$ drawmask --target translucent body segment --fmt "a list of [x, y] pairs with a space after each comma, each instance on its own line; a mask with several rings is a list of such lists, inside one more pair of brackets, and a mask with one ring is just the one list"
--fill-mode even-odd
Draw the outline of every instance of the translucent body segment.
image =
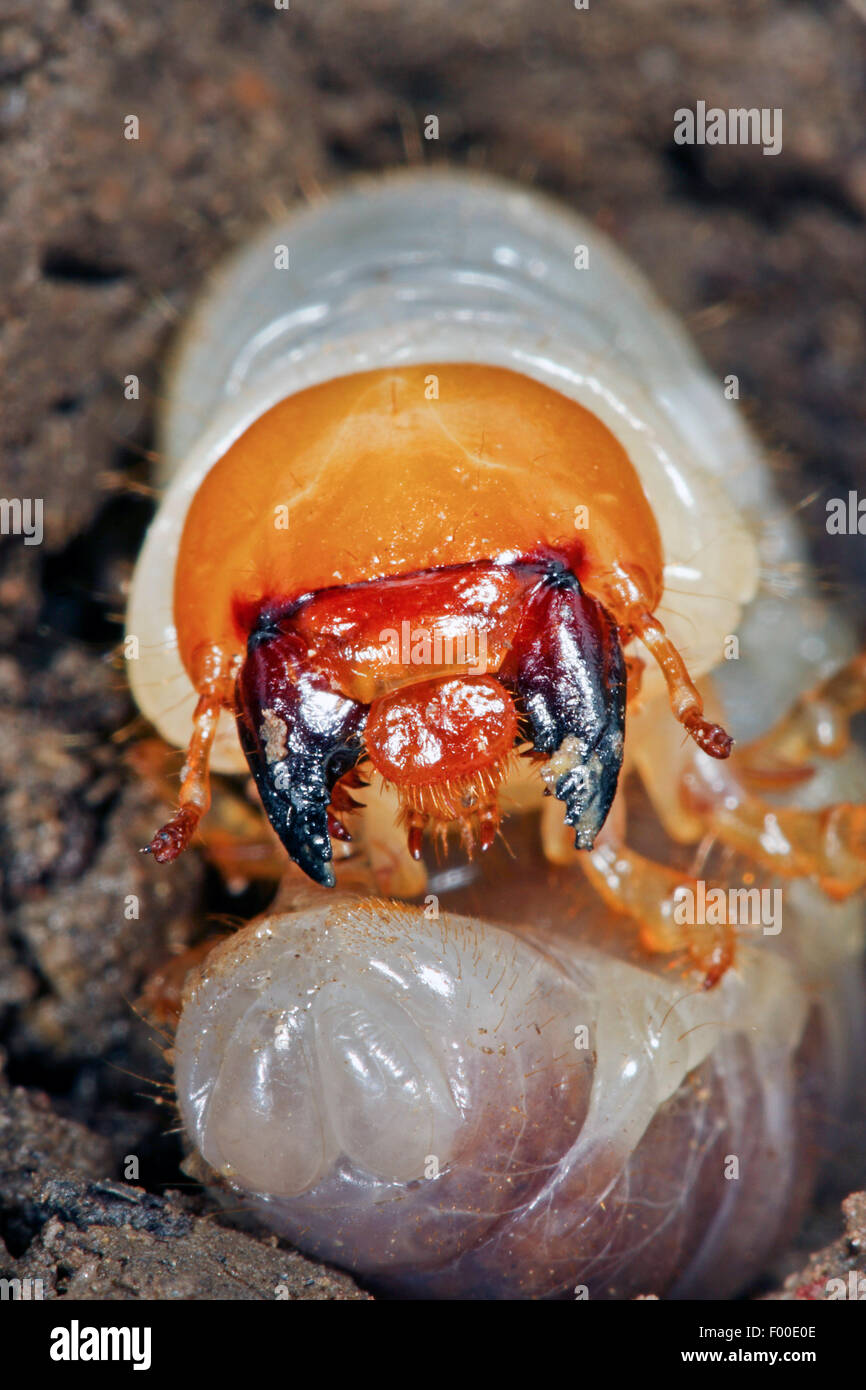
[[[621, 934], [577, 874], [538, 894], [534, 873], [504, 874], [500, 864], [477, 885], [477, 895], [494, 916], [532, 910], [538, 922], [506, 930], [490, 921], [349, 898], [264, 919], [218, 949], [189, 990], [176, 1045], [178, 1094], [185, 1123], [206, 1161], [229, 1181], [228, 1203], [248, 1203], [264, 1221], [305, 1250], [343, 1264], [392, 1293], [452, 1297], [572, 1297], [575, 1284], [585, 1284], [592, 1298], [666, 1292], [699, 1297], [729, 1295], [756, 1273], [797, 1217], [816, 1157], [816, 1095], [825, 1114], [840, 1078], [829, 1039], [845, 1048], [845, 968], [839, 960], [803, 981], [792, 963], [811, 929], [809, 893], [789, 915], [786, 951], [744, 945], [738, 966], [709, 994], [622, 951]], [[741, 1163], [738, 1181], [725, 1178], [730, 1154]], [[561, 920], [567, 906], [580, 934]]]

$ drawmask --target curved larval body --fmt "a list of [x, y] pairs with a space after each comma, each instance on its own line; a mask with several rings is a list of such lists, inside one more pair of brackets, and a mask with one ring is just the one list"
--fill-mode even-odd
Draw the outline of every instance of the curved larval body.
[[[469, 865], [432, 863], [426, 907], [286, 887], [274, 911], [217, 949], [190, 985], [175, 1047], [179, 1104], [188, 1135], [230, 1194], [303, 1249], [347, 1267], [391, 1294], [443, 1297], [728, 1296], [754, 1278], [803, 1212], [826, 1125], [839, 1106], [859, 1034], [862, 905], [828, 903], [808, 881], [784, 884], [782, 929], [760, 922], [740, 934], [736, 963], [711, 991], [679, 963], [646, 954], [631, 927], [601, 903], [573, 864], [549, 865], [535, 850], [534, 812], [504, 822], [507, 845]], [[607, 240], [589, 224], [528, 193], [468, 176], [424, 172], [367, 183], [262, 232], [217, 279], [179, 346], [163, 433], [169, 488], [136, 574], [128, 624], [150, 656], [130, 673], [140, 705], [172, 742], [186, 743], [194, 696], [179, 653], [172, 603], [175, 561], [192, 498], [229, 447], [283, 398], [352, 373], [438, 362], [479, 363], [521, 373], [593, 411], [624, 449], [639, 478], [662, 537], [664, 592], [657, 612], [698, 677], [718, 665], [726, 634], [738, 634], [737, 656], [714, 674], [727, 725], [740, 741], [756, 736], [849, 651], [845, 628], [815, 599], [799, 534], [778, 504], [762, 453], [676, 323]], [[653, 669], [647, 670], [624, 773], [680, 738]], [[657, 817], [663, 777], [629, 813], [629, 841], [685, 871], [694, 851], [669, 840]], [[863, 797], [863, 759], [852, 749], [795, 792], [800, 806]], [[703, 871], [714, 883], [751, 883], [744, 860], [714, 850]], [[244, 766], [232, 721], [222, 722], [214, 765], [227, 772]], [[799, 571], [797, 591], [772, 586], [773, 575]], [[273, 269], [277, 247], [288, 250], [288, 272]], [[764, 873], [757, 885], [772, 894], [780, 884]]]

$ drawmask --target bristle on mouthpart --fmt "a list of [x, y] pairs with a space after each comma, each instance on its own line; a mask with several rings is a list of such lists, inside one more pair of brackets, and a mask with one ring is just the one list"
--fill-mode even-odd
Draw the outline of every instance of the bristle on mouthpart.
[[498, 831], [501, 815], [498, 804], [498, 791], [512, 759], [508, 759], [475, 772], [468, 777], [420, 785], [404, 785], [397, 788], [400, 801], [399, 821], [406, 827], [409, 852], [416, 861], [421, 858], [424, 832], [429, 831], [444, 852], [449, 830], [452, 826], [458, 831], [462, 846], [469, 857], [473, 856], [476, 844], [485, 852], [493, 845]]

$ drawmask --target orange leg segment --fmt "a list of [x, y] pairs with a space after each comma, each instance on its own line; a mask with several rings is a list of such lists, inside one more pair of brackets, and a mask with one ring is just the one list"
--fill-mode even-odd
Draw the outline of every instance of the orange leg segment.
[[746, 777], [772, 781], [775, 775], [783, 780], [792, 771], [803, 769], [816, 757], [839, 757], [850, 744], [850, 722], [852, 717], [866, 708], [866, 651], [859, 654], [838, 671], [799, 698], [784, 717], [764, 735], [739, 750], [738, 759]]
[[738, 752], [727, 769], [694, 766], [684, 779], [682, 792], [686, 805], [704, 818], [707, 829], [726, 845], [750, 857], [765, 869], [786, 877], [811, 877], [831, 899], [841, 901], [866, 887], [866, 803], [841, 802], [814, 809], [772, 804], [744, 787], [752, 782], [782, 788], [810, 774], [809, 763], [820, 757], [838, 757], [850, 743], [850, 718], [866, 706], [866, 652], [861, 654], [795, 702], [787, 714], [762, 737]]
[[702, 751], [717, 759], [728, 758], [734, 741], [721, 726], [703, 718], [703, 701], [687, 670], [684, 660], [658, 620], [648, 612], [629, 615], [629, 626], [636, 636], [640, 638], [656, 661], [667, 685], [673, 713]]
[[202, 650], [197, 661], [196, 686], [199, 696], [193, 716], [193, 730], [183, 770], [178, 807], [175, 813], [154, 836], [143, 852], [153, 854], [158, 863], [173, 862], [187, 847], [210, 803], [209, 761], [220, 713], [223, 708], [234, 709], [234, 682], [240, 662], [239, 656], [214, 646]]
[[626, 914], [638, 922], [641, 946], [653, 953], [686, 952], [697, 968], [703, 972], [705, 990], [714, 987], [734, 961], [736, 938], [734, 928], [728, 924], [719, 925], [679, 923], [675, 917], [679, 901], [677, 890], [690, 889], [696, 901], [698, 885], [687, 876], [638, 854], [621, 844], [610, 840], [581, 856], [580, 863], [586, 875], [604, 901], [615, 911]]
[[688, 805], [704, 818], [707, 830], [727, 846], [739, 851], [772, 873], [788, 878], [813, 877], [827, 896], [839, 902], [866, 887], [866, 805], [843, 802], [817, 809], [774, 806], [747, 792], [732, 778], [721, 797], [715, 788], [706, 788], [696, 775], [688, 774], [682, 791]]
[[[811, 878], [831, 900], [841, 901], [866, 888], [866, 804], [843, 802], [814, 809], [769, 803], [745, 787], [756, 767], [765, 783], [784, 789], [810, 773], [806, 763], [818, 756], [838, 757], [850, 743], [849, 719], [866, 706], [866, 652], [799, 699], [773, 729], [722, 766], [693, 759], [679, 790], [687, 807], [699, 817], [705, 834], [772, 874], [787, 878]], [[625, 844], [622, 823], [615, 835], [601, 836], [594, 850], [579, 858], [586, 875], [609, 906], [639, 922], [641, 943], [652, 952], [686, 951], [705, 974], [705, 987], [715, 984], [734, 960], [735, 930], [731, 927], [680, 925], [675, 918], [676, 890], [695, 884], [680, 874], [631, 851]], [[719, 726], [704, 724], [700, 703], [679, 656], [655, 621], [632, 626], [659, 662], [667, 678], [675, 714], [692, 733], [697, 720], [708, 730], [711, 743]], [[695, 737], [699, 746], [708, 752], [703, 737]]]

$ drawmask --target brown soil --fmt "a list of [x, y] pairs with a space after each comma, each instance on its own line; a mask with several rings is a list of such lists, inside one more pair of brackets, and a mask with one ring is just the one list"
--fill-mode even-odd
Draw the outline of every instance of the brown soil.
[[[11, 1084], [0, 1110], [0, 1273], [44, 1278], [47, 1296], [268, 1298], [284, 1283], [293, 1297], [357, 1298], [353, 1284], [266, 1240], [206, 1220], [194, 1186], [184, 1195], [171, 1107], [154, 1103], [168, 1074], [159, 1039], [131, 1008], [148, 973], [217, 911], [252, 912], [255, 893], [233, 902], [193, 853], [164, 876], [136, 854], [161, 817], [157, 790], [131, 764], [134, 713], [114, 654], [130, 568], [153, 505], [145, 491], [159, 369], [169, 337], [207, 270], [270, 212], [351, 172], [431, 159], [480, 166], [537, 184], [593, 216], [637, 261], [691, 326], [714, 372], [739, 375], [742, 402], [778, 461], [780, 485], [803, 512], [819, 567], [850, 609], [866, 576], [863, 541], [826, 536], [823, 503], [863, 484], [866, 162], [861, 100], [864, 52], [863, 5], [762, 0], [701, 4], [680, 0], [618, 0], [584, 10], [510, 0], [317, 0], [316, 5], [153, 0], [145, 7], [104, 0], [0, 0], [0, 273], [6, 307], [0, 331], [0, 442], [3, 496], [45, 498], [45, 544], [6, 539], [0, 552], [0, 852], [4, 919], [0, 935], [0, 1026]], [[672, 112], [695, 103], [782, 107], [785, 146], [776, 159], [753, 147], [677, 147]], [[852, 1229], [804, 1272], [847, 1270], [865, 1238], [862, 1201], [848, 1204]], [[425, 114], [439, 116], [439, 143], [421, 138]], [[123, 379], [140, 376], [141, 400], [124, 400]], [[840, 1230], [835, 1201], [819, 1219], [831, 1223], [822, 1245]], [[122, 138], [127, 114], [139, 116], [140, 140]], [[138, 1180], [124, 1179], [127, 1155], [139, 1157]], [[139, 897], [138, 919], [124, 915], [130, 894]]]

